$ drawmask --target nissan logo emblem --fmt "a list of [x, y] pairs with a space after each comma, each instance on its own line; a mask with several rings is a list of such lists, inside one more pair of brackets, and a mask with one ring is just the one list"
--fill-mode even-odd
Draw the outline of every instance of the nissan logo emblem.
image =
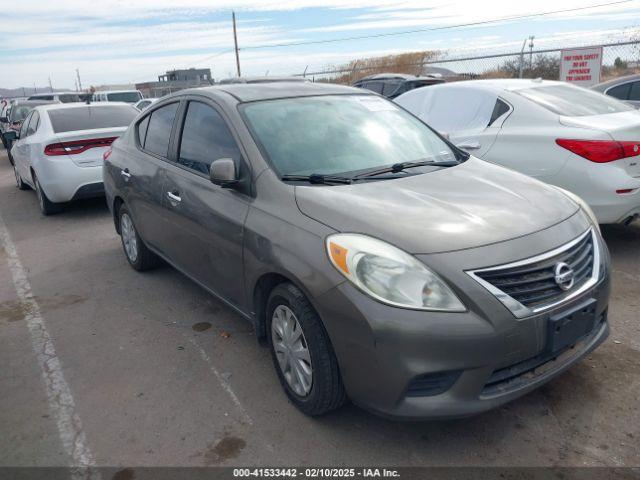
[[560, 262], [555, 265], [554, 270], [554, 279], [556, 283], [563, 291], [567, 291], [573, 287], [575, 278], [573, 269], [568, 264], [563, 262]]

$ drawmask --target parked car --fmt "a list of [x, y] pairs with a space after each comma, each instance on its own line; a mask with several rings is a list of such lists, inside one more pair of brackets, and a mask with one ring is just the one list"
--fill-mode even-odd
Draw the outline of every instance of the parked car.
[[604, 82], [598, 84], [592, 87], [593, 90], [603, 93], [628, 103], [632, 105], [636, 108], [640, 108], [640, 74], [636, 74], [617, 78]]
[[141, 111], [148, 107], [159, 99], [155, 98], [146, 98], [141, 100], [134, 104], [135, 108]]
[[84, 98], [85, 94], [77, 92], [54, 92], [50, 93], [44, 93], [34, 94], [28, 97], [28, 100], [43, 100], [54, 101], [62, 103], [66, 103], [81, 102], [85, 100]]
[[367, 76], [354, 83], [353, 86], [370, 90], [392, 99], [404, 93], [414, 89], [446, 82], [440, 75], [434, 75], [420, 76], [404, 74], [390, 73], [385, 73]]
[[471, 152], [477, 157], [510, 168], [571, 191], [584, 199], [591, 206], [601, 224], [629, 222], [640, 213], [640, 112], [615, 99], [596, 92], [561, 82], [517, 79], [513, 80], [482, 80], [451, 83], [409, 92], [394, 100], [437, 130], [447, 134], [454, 143]]
[[104, 158], [104, 189], [127, 260], [136, 271], [150, 269], [161, 257], [251, 321], [259, 338], [268, 341], [276, 372], [290, 401], [308, 415], [318, 415], [339, 407], [348, 396], [357, 404], [384, 415], [407, 418], [428, 418], [470, 415], [501, 405], [551, 380], [599, 345], [608, 335], [609, 257], [590, 208], [574, 195], [511, 170], [483, 162], [453, 146], [413, 116], [380, 96], [348, 86], [301, 83], [237, 84], [186, 90], [171, 94], [142, 112]]
[[10, 133], [20, 131], [23, 122], [33, 108], [42, 105], [57, 103], [52, 101], [20, 100], [12, 104], [8, 117], [4, 117], [0, 118], [0, 122], [5, 125], [2, 135], [3, 139], [3, 143], [8, 153], [8, 157], [11, 164], [13, 165], [14, 161], [12, 153], [13, 134]]
[[42, 106], [34, 108], [25, 119], [19, 132], [12, 132], [16, 139], [12, 149], [16, 182], [19, 189], [24, 190], [30, 187], [35, 189], [41, 210], [44, 215], [49, 215], [60, 211], [64, 202], [104, 195], [102, 172], [103, 155], [114, 140], [122, 134], [139, 111], [130, 105], [122, 103], [96, 104], [69, 103]]
[[143, 99], [142, 93], [138, 90], [113, 90], [109, 91], [98, 91], [94, 92], [93, 97], [93, 102], [124, 102], [134, 104]]
[[232, 77], [220, 80], [218, 83], [222, 85], [227, 84], [236, 84], [240, 83], [249, 84], [272, 83], [279, 82], [310, 82], [307, 78], [302, 77], [290, 76], [254, 76], [252, 77]]

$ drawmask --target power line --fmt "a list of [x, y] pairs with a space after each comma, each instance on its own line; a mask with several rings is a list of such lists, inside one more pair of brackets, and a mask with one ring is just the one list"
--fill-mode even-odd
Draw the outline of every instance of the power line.
[[374, 34], [321, 40], [285, 43], [248, 46], [241, 48], [241, 50], [272, 48], [332, 43], [355, 40], [376, 38], [427, 32], [474, 26], [484, 25], [494, 23], [531, 18], [562, 13], [566, 13], [587, 10], [607, 6], [629, 3], [636, 0], [621, 0], [617, 1], [559, 10], [535, 13], [515, 16], [505, 17], [482, 21], [438, 27], [427, 28], [396, 32]]

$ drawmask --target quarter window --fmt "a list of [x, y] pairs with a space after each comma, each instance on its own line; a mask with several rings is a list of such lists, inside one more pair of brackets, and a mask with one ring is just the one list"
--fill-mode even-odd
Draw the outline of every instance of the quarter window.
[[24, 120], [22, 123], [20, 131], [20, 138], [24, 138], [27, 136], [26, 133], [28, 128], [28, 124], [32, 115], [33, 114], [29, 114]]
[[159, 108], [153, 111], [150, 118], [144, 142], [144, 149], [152, 153], [163, 157], [167, 157], [169, 142], [173, 123], [177, 109], [179, 104], [177, 102]]
[[144, 147], [146, 134], [147, 134], [147, 130], [150, 118], [150, 115], [147, 115], [143, 120], [138, 123], [137, 132], [139, 142], [140, 146]]
[[500, 99], [497, 99], [496, 103], [493, 110], [488, 126], [490, 126], [499, 118], [510, 110], [510, 108], [508, 104]]
[[26, 133], [27, 137], [35, 133], [36, 132], [39, 125], [39, 116], [38, 112], [34, 111], [30, 118], [28, 127]]
[[215, 160], [223, 158], [231, 158], [238, 164], [241, 155], [236, 143], [226, 123], [219, 113], [212, 107], [200, 102], [189, 102], [183, 128], [180, 145], [180, 150], [177, 162], [181, 165], [204, 175], [208, 175], [211, 163]]

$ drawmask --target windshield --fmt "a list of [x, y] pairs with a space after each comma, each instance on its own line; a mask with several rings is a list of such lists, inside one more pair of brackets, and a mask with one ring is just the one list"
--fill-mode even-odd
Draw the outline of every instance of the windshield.
[[121, 102], [136, 103], [142, 98], [140, 93], [136, 91], [128, 92], [111, 93], [107, 95], [108, 101], [117, 102]]
[[387, 100], [372, 95], [336, 95], [274, 100], [251, 103], [244, 107], [243, 112], [249, 126], [275, 170], [281, 175], [337, 174], [388, 166], [401, 162], [424, 161], [455, 161], [456, 157], [447, 144], [417, 119]]
[[614, 98], [605, 95], [601, 93], [567, 85], [554, 85], [518, 90], [515, 92], [558, 115], [575, 117], [580, 116], [599, 115], [634, 110], [634, 108]]

